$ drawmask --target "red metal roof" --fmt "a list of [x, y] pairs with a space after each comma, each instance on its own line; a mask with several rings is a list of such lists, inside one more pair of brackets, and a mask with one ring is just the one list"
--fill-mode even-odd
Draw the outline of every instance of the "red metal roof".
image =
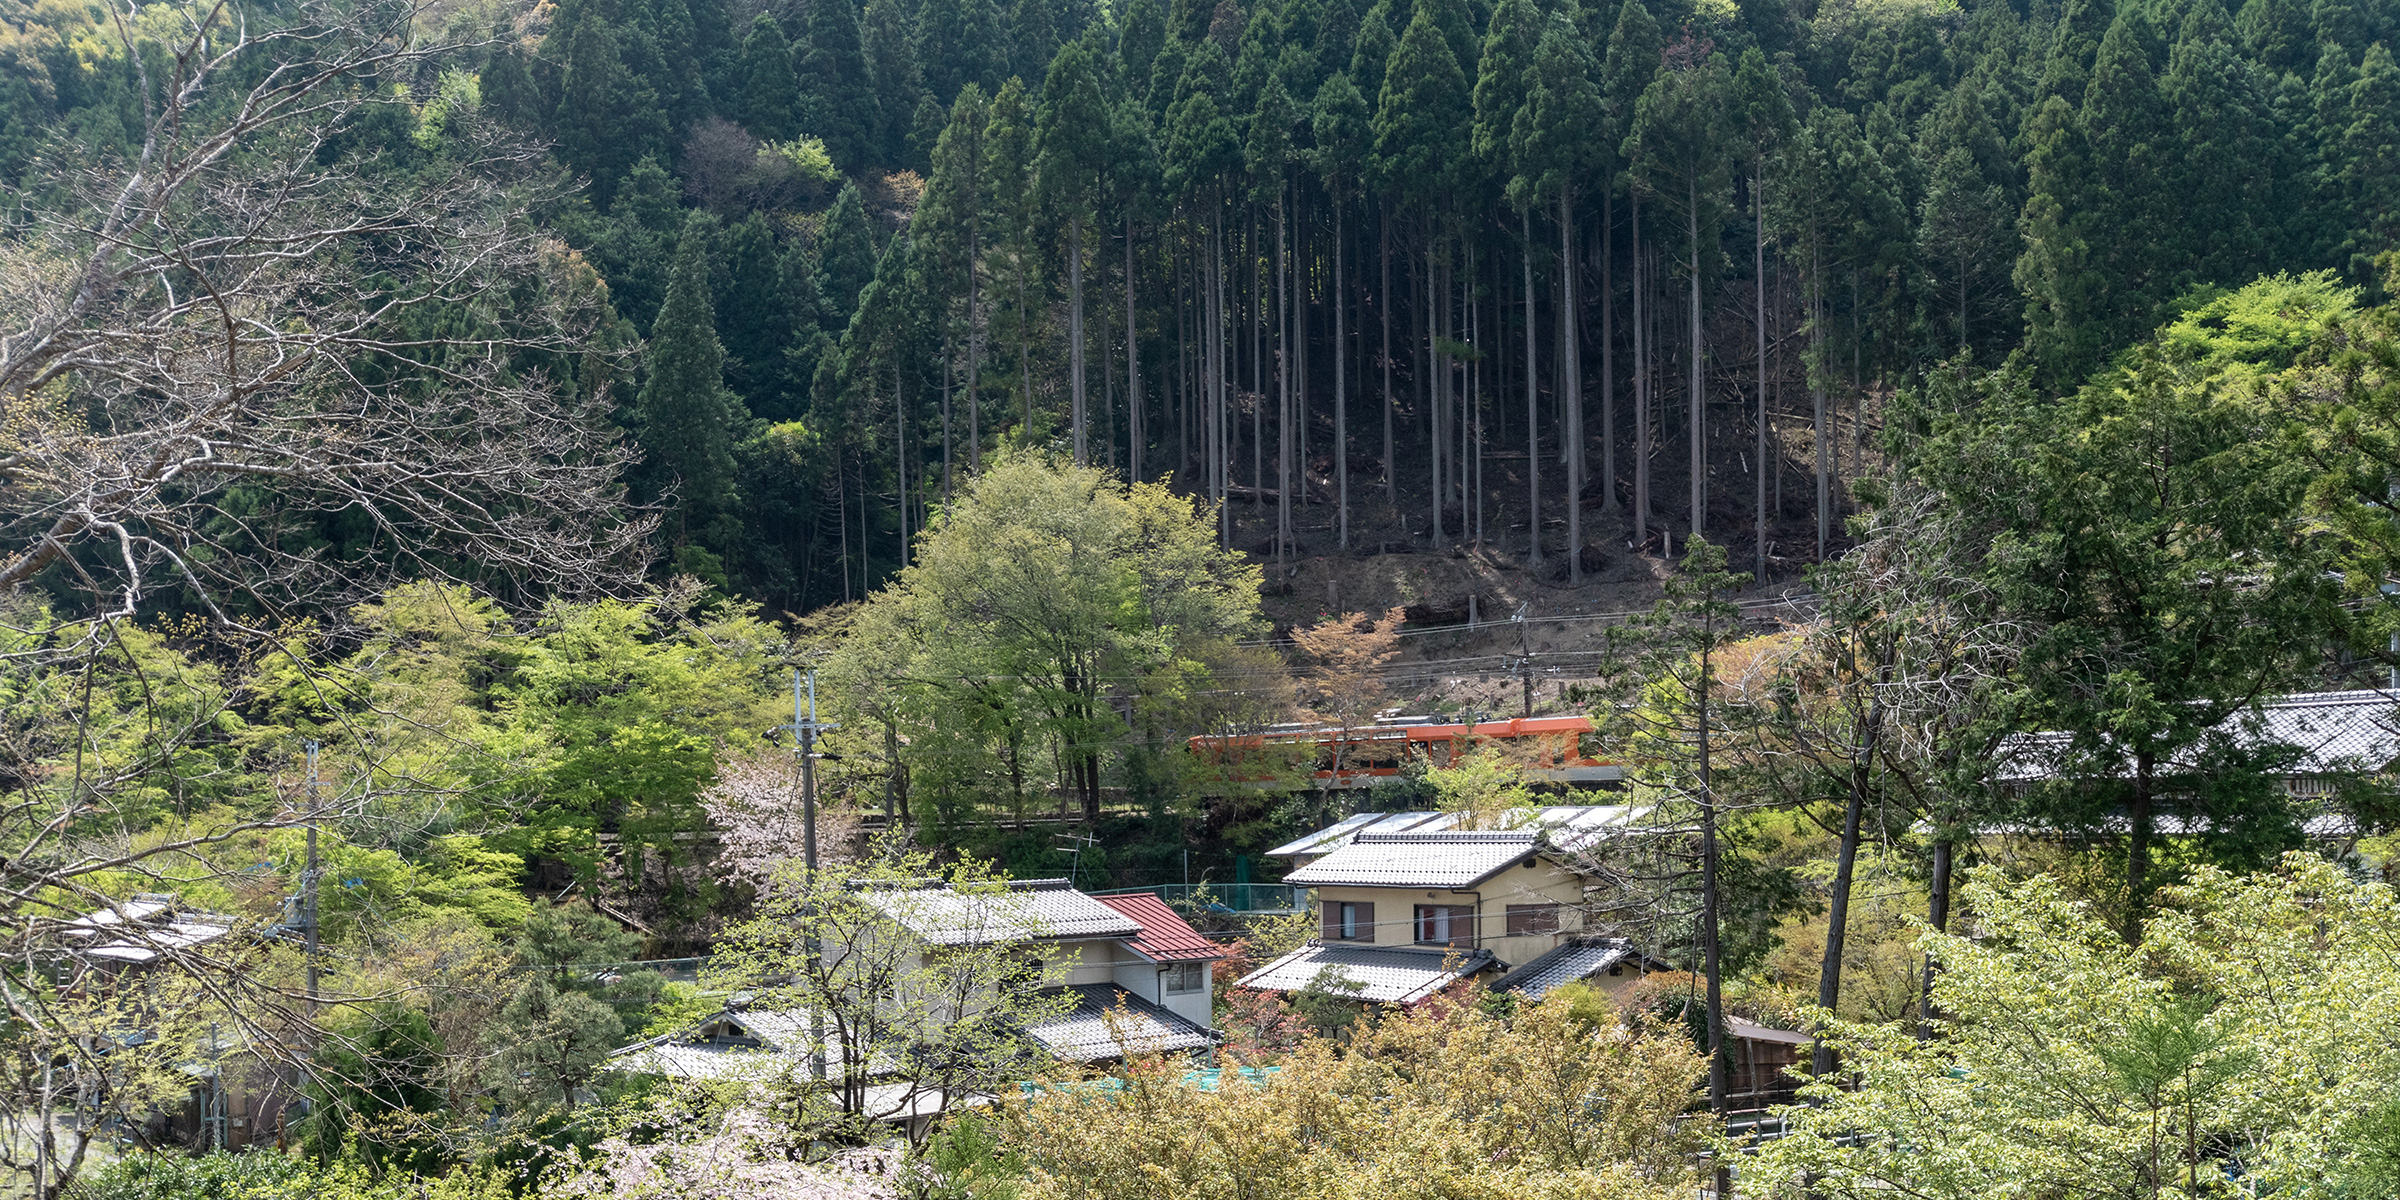
[[1181, 917], [1155, 896], [1145, 893], [1092, 897], [1141, 926], [1141, 934], [1126, 943], [1134, 950], [1153, 961], [1164, 962], [1209, 960], [1223, 958], [1223, 951], [1200, 934]]

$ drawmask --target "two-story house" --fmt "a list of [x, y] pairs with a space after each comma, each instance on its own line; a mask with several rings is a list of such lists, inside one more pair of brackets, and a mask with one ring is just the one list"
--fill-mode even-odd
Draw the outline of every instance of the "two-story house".
[[1622, 824], [1627, 809], [1580, 807], [1530, 811], [1514, 830], [1461, 830], [1452, 814], [1364, 814], [1278, 850], [1304, 861], [1283, 882], [1312, 889], [1318, 934], [1310, 943], [1239, 980], [1239, 986], [1280, 992], [1327, 991], [1370, 1003], [1413, 1006], [1463, 979], [1482, 977], [1496, 988], [1538, 997], [1564, 981], [1587, 978], [1612, 991], [1660, 966], [1627, 944], [1585, 927], [1584, 881], [1565, 842], [1579, 848]]

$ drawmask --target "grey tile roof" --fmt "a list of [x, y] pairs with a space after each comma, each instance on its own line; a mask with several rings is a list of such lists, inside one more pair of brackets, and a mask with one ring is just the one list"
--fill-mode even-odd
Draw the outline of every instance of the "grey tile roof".
[[1465, 888], [1546, 850], [1535, 831], [1519, 831], [1363, 833], [1317, 860], [1286, 874], [1284, 883], [1299, 886], [1341, 885], [1446, 888]]
[[[1499, 823], [1503, 830], [1535, 830], [1547, 833], [1552, 844], [1567, 852], [1579, 851], [1603, 839], [1631, 822], [1648, 809], [1630, 805], [1570, 805], [1515, 809], [1501, 816]], [[1271, 856], [1298, 857], [1325, 854], [1348, 842], [1354, 835], [1445, 831], [1456, 827], [1463, 814], [1443, 812], [1367, 813], [1358, 813], [1338, 823], [1265, 852]]]
[[[2261, 702], [2228, 717], [2217, 729], [2248, 745], [2282, 744], [2297, 748], [2301, 756], [2290, 772], [2298, 777], [2381, 771], [2400, 759], [2400, 693], [2368, 689], [2351, 691], [2295, 694]], [[2055, 776], [2071, 743], [2067, 735], [2056, 731], [2014, 735], [2001, 746], [1997, 776], [2004, 781], [2027, 782]]]
[[1600, 974], [1612, 965], [1638, 959], [1638, 955], [1626, 942], [1616, 939], [1575, 939], [1562, 944], [1506, 974], [1492, 985], [1493, 992], [1516, 992], [1528, 1001], [1538, 1001], [1555, 988]]
[[939, 946], [1040, 939], [1059, 940], [1107, 937], [1135, 937], [1142, 932], [1141, 924], [1057, 879], [1011, 881], [1002, 891], [960, 893], [945, 886], [861, 891], [858, 898], [923, 939]]
[[1311, 942], [1303, 948], [1276, 960], [1238, 981], [1237, 986], [1270, 991], [1295, 992], [1311, 989], [1328, 971], [1327, 983], [1342, 979], [1357, 986], [1349, 993], [1360, 1000], [1386, 1004], [1409, 1005], [1428, 998], [1455, 981], [1494, 967], [1499, 962], [1489, 949], [1451, 950], [1442, 948], [1376, 947]]
[[[1045, 990], [1045, 995], [1073, 994], [1076, 1007], [1054, 1020], [1027, 1027], [1026, 1034], [1056, 1058], [1077, 1062], [1116, 1058], [1128, 1050], [1135, 1053], [1164, 1053], [1204, 1049], [1217, 1044], [1216, 1034], [1198, 1024], [1109, 984], [1085, 984]], [[1109, 1025], [1112, 1012], [1118, 1017], [1116, 1030]]]

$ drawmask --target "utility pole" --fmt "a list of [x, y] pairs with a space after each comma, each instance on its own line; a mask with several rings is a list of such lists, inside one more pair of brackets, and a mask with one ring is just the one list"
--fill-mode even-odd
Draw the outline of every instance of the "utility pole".
[[815, 672], [794, 668], [792, 674], [794, 720], [790, 724], [775, 727], [776, 731], [789, 730], [794, 732], [801, 784], [804, 828], [804, 862], [812, 877], [818, 866], [818, 852], [813, 762], [816, 756], [815, 743], [819, 733], [839, 729], [838, 724], [818, 721], [816, 714], [815, 691]]
[[1520, 671], [1522, 702], [1522, 717], [1531, 718], [1529, 627], [1526, 614], [1527, 604], [1521, 604], [1511, 619], [1517, 626], [1520, 639]]
[[306, 743], [307, 769], [306, 863], [303, 878], [303, 915], [306, 985], [310, 1014], [315, 1014], [319, 993], [319, 962], [318, 878], [319, 868], [317, 803], [318, 791], [318, 764], [319, 742], [312, 740]]
[[[794, 716], [791, 725], [776, 727], [793, 731], [801, 784], [803, 812], [804, 863], [809, 886], [814, 887], [819, 864], [813, 763], [817, 735], [838, 725], [818, 722], [816, 715], [814, 670], [804, 673], [795, 667], [792, 674]], [[810, 1063], [812, 1078], [822, 1081], [826, 1076], [822, 1004], [812, 1006], [812, 1033]], [[820, 947], [813, 932], [806, 942], [806, 953], [811, 964], [818, 962]]]

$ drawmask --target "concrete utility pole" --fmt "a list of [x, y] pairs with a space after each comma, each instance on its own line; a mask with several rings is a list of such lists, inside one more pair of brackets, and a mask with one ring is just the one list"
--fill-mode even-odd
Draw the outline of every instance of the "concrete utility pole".
[[1517, 627], [1520, 638], [1520, 668], [1522, 703], [1522, 717], [1531, 718], [1529, 627], [1526, 604], [1521, 604], [1511, 619]]
[[[789, 725], [776, 727], [793, 731], [801, 785], [804, 828], [804, 861], [808, 882], [813, 888], [819, 863], [813, 764], [818, 733], [839, 727], [835, 724], [818, 722], [816, 715], [814, 670], [804, 673], [795, 667], [792, 674], [794, 719]], [[822, 1005], [812, 1007], [810, 1067], [812, 1078], [822, 1081], [826, 1076]], [[817, 963], [820, 949], [813, 932], [805, 946], [810, 963]]]
[[775, 727], [778, 731], [789, 730], [794, 733], [801, 782], [804, 828], [804, 862], [812, 877], [818, 865], [818, 853], [813, 762], [816, 756], [814, 746], [819, 733], [840, 728], [837, 723], [817, 721], [815, 697], [815, 672], [794, 668], [792, 674], [794, 718], [790, 724]]
[[303, 917], [307, 998], [311, 1015], [316, 1011], [319, 993], [319, 962], [318, 878], [319, 868], [317, 804], [319, 742], [312, 740], [306, 743], [307, 771], [306, 863], [303, 878]]

